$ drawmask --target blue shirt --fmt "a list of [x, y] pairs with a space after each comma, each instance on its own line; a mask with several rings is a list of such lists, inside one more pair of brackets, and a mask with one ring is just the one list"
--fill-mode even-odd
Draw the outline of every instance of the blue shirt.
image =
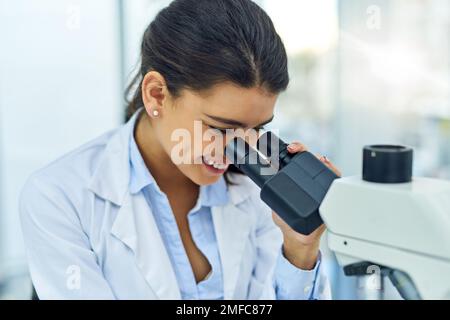
[[[220, 256], [212, 220], [211, 207], [224, 205], [228, 202], [227, 187], [223, 176], [214, 184], [200, 187], [199, 196], [195, 206], [188, 212], [188, 221], [193, 241], [209, 262], [212, 269], [209, 275], [203, 280], [197, 283], [182, 242], [177, 224], [167, 197], [161, 190], [146, 166], [135, 141], [133, 133], [130, 139], [130, 189], [131, 193], [143, 192], [147, 202], [151, 207], [159, 230], [171, 261], [178, 283], [182, 299], [223, 299], [223, 280]], [[277, 299], [316, 299], [319, 291], [315, 285], [318, 280], [319, 268], [321, 262], [320, 255], [314, 269], [305, 271], [297, 268], [291, 264], [284, 257], [280, 248], [273, 281]]]

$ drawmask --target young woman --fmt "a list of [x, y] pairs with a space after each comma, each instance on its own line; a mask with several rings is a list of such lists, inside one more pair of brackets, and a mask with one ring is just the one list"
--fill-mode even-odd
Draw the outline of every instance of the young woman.
[[[128, 109], [129, 120], [125, 125], [94, 140], [59, 159], [32, 175], [23, 190], [20, 203], [21, 218], [32, 280], [39, 298], [49, 299], [322, 299], [330, 297], [329, 283], [322, 271], [319, 244], [323, 226], [308, 236], [297, 233], [260, 201], [257, 187], [246, 177], [230, 167], [222, 152], [207, 153], [206, 143], [182, 143], [181, 153], [191, 161], [174, 161], [174, 150], [179, 142], [173, 139], [174, 132], [195, 133], [200, 123], [200, 131], [234, 129], [259, 129], [273, 118], [274, 107], [278, 96], [288, 85], [287, 57], [284, 46], [266, 13], [250, 0], [176, 0], [158, 14], [143, 35], [140, 72], [129, 88], [135, 91]], [[299, 142], [290, 144], [289, 151], [294, 153], [305, 149]], [[337, 172], [325, 157], [321, 159]]]

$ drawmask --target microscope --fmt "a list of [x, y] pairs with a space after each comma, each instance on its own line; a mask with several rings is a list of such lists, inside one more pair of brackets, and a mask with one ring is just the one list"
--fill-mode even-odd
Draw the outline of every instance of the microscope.
[[382, 277], [388, 277], [403, 299], [450, 299], [450, 181], [412, 176], [413, 150], [406, 146], [384, 145], [365, 146], [363, 150], [363, 171], [361, 176], [339, 177], [313, 155], [307, 151], [294, 154], [287, 153], [287, 144], [271, 132], [267, 132], [258, 138], [256, 148], [251, 147], [243, 138], [236, 137], [225, 146], [225, 153], [232, 163], [260, 187], [260, 198], [296, 231], [308, 235], [324, 223], [327, 227], [329, 248], [335, 253], [338, 262], [347, 276], [360, 276], [370, 274], [377, 267]]

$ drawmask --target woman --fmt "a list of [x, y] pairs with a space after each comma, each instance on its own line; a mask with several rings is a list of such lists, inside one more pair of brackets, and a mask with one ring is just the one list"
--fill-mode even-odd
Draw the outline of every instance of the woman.
[[[33, 283], [39, 297], [44, 299], [322, 299], [330, 297], [328, 282], [320, 267], [319, 243], [324, 226], [307, 236], [296, 233], [259, 200], [258, 190], [248, 178], [232, 169], [224, 158], [223, 151], [207, 152], [207, 142], [179, 144], [174, 138], [180, 131], [194, 136], [199, 124], [201, 133], [210, 130], [218, 133], [228, 129], [259, 129], [273, 118], [274, 107], [278, 96], [288, 85], [287, 59], [285, 49], [269, 18], [262, 9], [249, 0], [176, 0], [158, 14], [145, 32], [142, 43], [140, 72], [129, 88], [135, 91], [128, 108], [129, 120], [125, 125], [94, 140], [59, 159], [32, 175], [23, 190], [20, 203], [21, 219]], [[301, 143], [292, 143], [288, 150], [293, 153], [305, 150]], [[185, 161], [178, 161], [175, 155], [181, 155]], [[326, 158], [321, 159], [336, 171]], [[220, 142], [225, 143], [230, 139], [226, 136]]]

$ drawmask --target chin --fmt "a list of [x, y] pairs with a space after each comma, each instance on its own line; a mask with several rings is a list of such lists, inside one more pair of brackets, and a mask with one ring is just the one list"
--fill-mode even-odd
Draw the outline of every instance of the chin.
[[201, 186], [202, 185], [208, 185], [213, 184], [219, 180], [223, 175], [224, 174], [212, 174], [209, 172], [205, 171], [204, 167], [201, 164], [200, 166], [196, 166], [195, 170], [189, 175], [189, 178], [196, 184]]
[[200, 186], [204, 185], [208, 185], [216, 183], [224, 174], [226, 172], [226, 168], [222, 170], [216, 170], [209, 168], [204, 164], [198, 164], [188, 167], [184, 167], [184, 173], [191, 181]]
[[200, 174], [194, 179], [191, 180], [198, 185], [202, 186], [203, 185], [208, 185], [213, 184], [219, 180], [222, 175], [214, 176], [209, 176], [202, 174]]

